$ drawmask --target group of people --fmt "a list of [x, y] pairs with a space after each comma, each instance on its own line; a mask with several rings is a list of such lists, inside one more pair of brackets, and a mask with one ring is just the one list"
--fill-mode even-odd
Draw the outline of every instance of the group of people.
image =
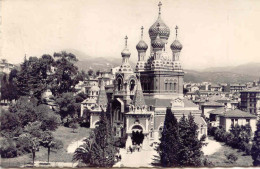
[[118, 153], [115, 155], [117, 163], [119, 161], [121, 161], [121, 157], [122, 159], [121, 154]]
[[127, 154], [129, 151], [131, 154], [135, 151], [139, 151], [138, 152], [141, 150], [142, 146], [138, 144], [134, 144], [136, 145], [130, 145], [127, 150]]

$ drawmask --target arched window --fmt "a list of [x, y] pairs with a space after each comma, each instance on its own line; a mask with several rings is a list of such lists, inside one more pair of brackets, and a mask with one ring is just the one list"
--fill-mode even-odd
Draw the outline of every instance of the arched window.
[[174, 84], [174, 92], [176, 92], [177, 88], [177, 84], [175, 82]]
[[133, 91], [135, 87], [135, 80], [131, 80], [130, 83], [130, 91]]
[[167, 92], [167, 81], [165, 84], [165, 89]]
[[170, 91], [174, 90], [172, 88], [172, 83], [170, 83]]
[[121, 79], [118, 79], [118, 83], [117, 86], [118, 84], [117, 88], [118, 86], [118, 91], [122, 90], [121, 89], [122, 81]]

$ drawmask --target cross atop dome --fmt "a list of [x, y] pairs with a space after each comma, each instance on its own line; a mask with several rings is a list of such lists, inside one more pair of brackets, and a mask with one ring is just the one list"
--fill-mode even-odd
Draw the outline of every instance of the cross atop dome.
[[162, 5], [161, 0], [158, 5], [159, 9], [159, 17], [161, 13], [161, 7]]
[[125, 39], [125, 46], [127, 49], [127, 42], [128, 38], [126, 34]]
[[144, 27], [142, 25], [141, 30], [141, 39], [143, 39], [143, 31]]
[[176, 32], [176, 38], [177, 40], [178, 28], [178, 27], [177, 24], [175, 28]]

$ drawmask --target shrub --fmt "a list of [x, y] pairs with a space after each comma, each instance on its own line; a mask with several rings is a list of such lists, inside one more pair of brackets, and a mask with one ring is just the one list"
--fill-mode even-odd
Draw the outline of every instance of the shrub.
[[248, 143], [245, 143], [244, 146], [244, 151], [246, 154], [247, 155], [251, 155], [251, 153], [252, 145]]
[[1, 146], [0, 151], [2, 159], [3, 158], [10, 158], [17, 157], [18, 153], [15, 142], [11, 139], [5, 139], [1, 141]]
[[204, 158], [202, 161], [203, 166], [208, 167], [214, 167], [214, 165], [208, 158]]
[[75, 130], [79, 128], [79, 124], [75, 122], [71, 122], [73, 123], [70, 123], [69, 127], [73, 129], [73, 132], [75, 132]]
[[229, 154], [225, 154], [225, 155], [227, 159], [230, 163], [235, 163], [236, 162], [238, 158], [235, 154], [231, 153]]

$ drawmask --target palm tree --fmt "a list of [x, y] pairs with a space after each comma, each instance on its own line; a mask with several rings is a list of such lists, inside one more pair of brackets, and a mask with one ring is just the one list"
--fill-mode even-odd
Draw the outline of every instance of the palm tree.
[[84, 140], [85, 143], [75, 150], [73, 157], [73, 161], [75, 162], [77, 161], [81, 162], [85, 164], [90, 164], [91, 154], [91, 150], [94, 139], [93, 140], [94, 136], [94, 133], [91, 133], [90, 137]]

